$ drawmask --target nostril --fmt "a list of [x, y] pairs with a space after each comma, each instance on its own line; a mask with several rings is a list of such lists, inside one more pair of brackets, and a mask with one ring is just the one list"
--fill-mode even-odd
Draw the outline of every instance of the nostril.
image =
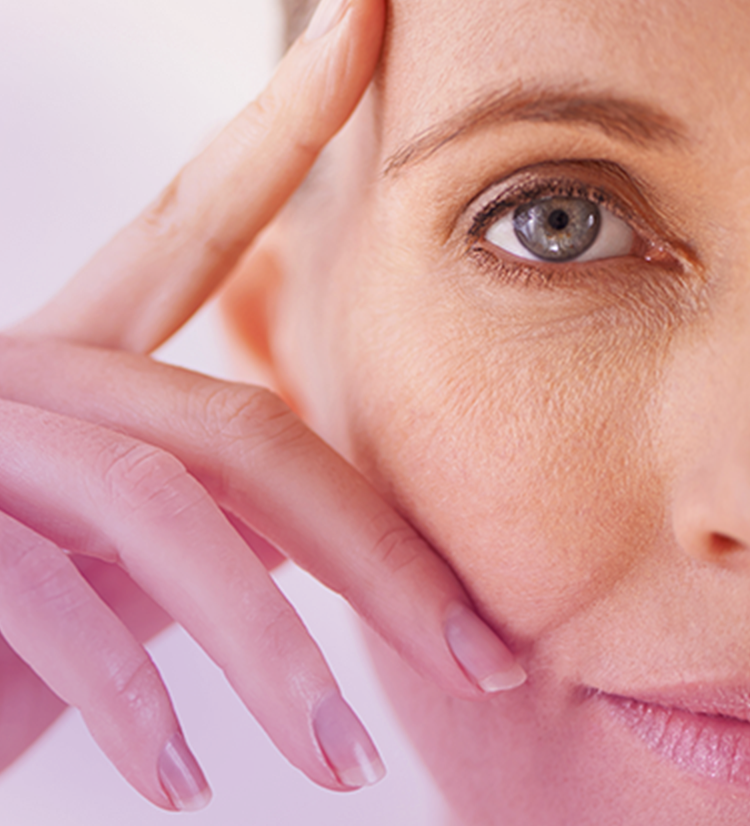
[[674, 538], [682, 551], [703, 563], [711, 563], [750, 574], [750, 478], [750, 427], [747, 445], [732, 451], [725, 444], [703, 463], [697, 462], [675, 485], [669, 516]]
[[727, 535], [719, 533], [712, 533], [709, 538], [709, 549], [713, 554], [722, 555], [735, 551], [742, 550], [745, 546], [737, 540]]

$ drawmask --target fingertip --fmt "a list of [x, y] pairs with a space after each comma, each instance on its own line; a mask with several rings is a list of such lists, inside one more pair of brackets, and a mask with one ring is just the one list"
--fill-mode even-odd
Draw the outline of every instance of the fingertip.
[[317, 742], [330, 768], [342, 785], [350, 789], [356, 789], [375, 784], [385, 776], [385, 767], [368, 733], [359, 719], [337, 691], [332, 691], [318, 704], [313, 716], [313, 728]]
[[166, 743], [158, 759], [158, 772], [161, 785], [175, 809], [182, 811], [197, 811], [206, 807], [212, 798], [211, 790], [197, 760], [187, 745], [182, 733], [178, 731]]
[[514, 663], [509, 669], [492, 673], [478, 680], [479, 685], [485, 693], [495, 693], [514, 689], [519, 687], [525, 683], [527, 679], [527, 675], [523, 668], [518, 663]]
[[508, 648], [497, 635], [474, 611], [459, 603], [453, 603], [447, 614], [444, 629], [445, 637], [452, 654], [467, 676], [485, 693], [493, 693], [514, 689], [526, 682], [527, 675]]
[[351, 112], [372, 76], [379, 59], [385, 26], [385, 0], [321, 0], [307, 28], [297, 42], [306, 78], [325, 77], [325, 81], [319, 86], [319, 90], [338, 113], [339, 118]]

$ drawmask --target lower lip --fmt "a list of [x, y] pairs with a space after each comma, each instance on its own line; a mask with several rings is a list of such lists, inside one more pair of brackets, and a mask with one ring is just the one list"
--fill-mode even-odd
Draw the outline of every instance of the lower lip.
[[745, 788], [750, 791], [750, 723], [735, 718], [691, 712], [611, 695], [604, 695], [619, 718], [655, 753], [670, 760], [684, 770], [703, 777]]

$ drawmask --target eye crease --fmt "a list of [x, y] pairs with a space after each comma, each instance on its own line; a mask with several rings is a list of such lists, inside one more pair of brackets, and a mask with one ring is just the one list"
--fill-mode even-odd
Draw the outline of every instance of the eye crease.
[[582, 262], [629, 255], [634, 247], [635, 234], [632, 228], [623, 220], [604, 207], [587, 198], [552, 196], [524, 202], [491, 223], [484, 233], [485, 239], [499, 249], [522, 259], [549, 262]]

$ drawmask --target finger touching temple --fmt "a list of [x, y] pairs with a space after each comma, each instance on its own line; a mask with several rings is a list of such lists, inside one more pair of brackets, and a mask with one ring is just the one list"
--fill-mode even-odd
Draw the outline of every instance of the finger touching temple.
[[300, 184], [323, 147], [348, 119], [369, 81], [379, 56], [385, 15], [384, 0], [324, 0], [307, 29], [287, 53], [266, 90], [229, 124], [208, 148], [182, 170], [161, 195], [133, 223], [118, 233], [43, 310], [13, 328], [15, 334], [53, 336], [108, 347], [149, 353], [176, 331], [203, 303], [227, 275], [254, 238]]

